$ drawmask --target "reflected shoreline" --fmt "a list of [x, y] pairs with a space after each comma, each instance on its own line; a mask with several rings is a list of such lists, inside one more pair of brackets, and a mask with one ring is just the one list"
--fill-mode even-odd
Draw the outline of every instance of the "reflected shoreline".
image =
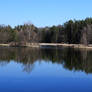
[[88, 50], [81, 49], [80, 51], [80, 49], [66, 48], [51, 48], [53, 47], [49, 48], [17, 48], [11, 47], [13, 48], [9, 47], [10, 48], [6, 47], [0, 47], [0, 66], [4, 66], [8, 64], [12, 61], [16, 62], [17, 63], [23, 64], [24, 68], [23, 71], [30, 72], [31, 72], [33, 68], [35, 68], [34, 64], [35, 64], [36, 61], [43, 62], [41, 61], [48, 62], [52, 62], [52, 64], [57, 63], [57, 64], [61, 64], [64, 68], [69, 70], [72, 71], [82, 71], [86, 73], [86, 74], [91, 73], [92, 73], [92, 51]]

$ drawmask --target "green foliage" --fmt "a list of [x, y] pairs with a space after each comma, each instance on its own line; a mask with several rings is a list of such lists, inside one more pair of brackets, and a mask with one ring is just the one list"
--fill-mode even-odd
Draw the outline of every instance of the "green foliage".
[[64, 25], [53, 26], [51, 27], [38, 28], [33, 25], [34, 24], [29, 24], [19, 25], [14, 28], [14, 30], [11, 26], [7, 25], [9, 26], [0, 25], [0, 43], [7, 43], [14, 42], [18, 42], [33, 43], [33, 42], [35, 43], [39, 42], [40, 43], [62, 43], [77, 44], [92, 44], [92, 30], [91, 32], [92, 28], [92, 18], [87, 18], [84, 20], [70, 20], [65, 23], [64, 24]]

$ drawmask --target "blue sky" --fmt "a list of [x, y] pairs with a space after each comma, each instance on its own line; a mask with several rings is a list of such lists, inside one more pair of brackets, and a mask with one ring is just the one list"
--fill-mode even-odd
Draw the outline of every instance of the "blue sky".
[[39, 27], [56, 25], [61, 24], [62, 24], [70, 19], [85, 19], [87, 17], [92, 17], [92, 0], [0, 0], [0, 24], [11, 25], [13, 27], [19, 24], [23, 24], [23, 23], [31, 21], [29, 22], [31, 22], [35, 25]]

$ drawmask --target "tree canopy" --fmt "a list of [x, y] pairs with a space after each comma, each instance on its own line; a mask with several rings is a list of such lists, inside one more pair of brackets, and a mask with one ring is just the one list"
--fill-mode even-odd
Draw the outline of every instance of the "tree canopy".
[[70, 20], [65, 23], [62, 25], [55, 26], [49, 27], [39, 28], [34, 25], [30, 23], [27, 23], [23, 25], [19, 25], [14, 28], [12, 28], [9, 24], [8, 26], [2, 25], [0, 25], [0, 43], [9, 43], [13, 42], [22, 43], [61, 43], [76, 44], [83, 44], [85, 45], [92, 44], [92, 18], [87, 18], [84, 20]]

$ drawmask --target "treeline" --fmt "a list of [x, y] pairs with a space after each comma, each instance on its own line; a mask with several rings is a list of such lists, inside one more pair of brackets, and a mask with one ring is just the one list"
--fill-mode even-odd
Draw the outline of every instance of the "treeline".
[[39, 28], [33, 25], [34, 24], [27, 23], [23, 25], [19, 25], [14, 28], [13, 28], [10, 26], [0, 25], [0, 43], [16, 43], [24, 44], [29, 43], [60, 43], [77, 44], [83, 44], [85, 45], [92, 44], [92, 18], [87, 18], [84, 20], [70, 20], [62, 25], [55, 26], [49, 27]]

